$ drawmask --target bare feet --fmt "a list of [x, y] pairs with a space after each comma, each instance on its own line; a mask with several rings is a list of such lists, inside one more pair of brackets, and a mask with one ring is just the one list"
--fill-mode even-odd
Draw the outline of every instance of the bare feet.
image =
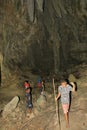
[[32, 109], [29, 109], [29, 113], [31, 114], [32, 113]]
[[69, 124], [66, 124], [66, 128], [69, 128]]

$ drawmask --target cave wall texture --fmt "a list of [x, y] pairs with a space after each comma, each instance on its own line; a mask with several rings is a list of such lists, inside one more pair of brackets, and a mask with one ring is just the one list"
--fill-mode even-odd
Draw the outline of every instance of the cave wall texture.
[[17, 69], [19, 69], [23, 70], [27, 68], [28, 68], [34, 72], [40, 72], [49, 73], [53, 72], [57, 73], [61, 70], [65, 71], [68, 68], [75, 65], [83, 63], [87, 63], [87, 0], [73, 0], [75, 1], [69, 0], [0, 0], [0, 53], [0, 57], [3, 57], [2, 65], [4, 69], [1, 71], [3, 71], [8, 68], [9, 69], [13, 71]]

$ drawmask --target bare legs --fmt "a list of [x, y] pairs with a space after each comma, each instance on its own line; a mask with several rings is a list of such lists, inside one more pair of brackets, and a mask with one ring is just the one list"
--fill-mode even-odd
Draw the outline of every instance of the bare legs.
[[66, 113], [64, 113], [66, 122], [66, 127], [69, 128], [69, 116], [68, 112]]
[[69, 108], [69, 104], [62, 104], [63, 109], [66, 122], [66, 126], [68, 129], [69, 125], [69, 113], [68, 112]]
[[32, 110], [33, 109], [29, 108], [29, 113], [32, 113]]

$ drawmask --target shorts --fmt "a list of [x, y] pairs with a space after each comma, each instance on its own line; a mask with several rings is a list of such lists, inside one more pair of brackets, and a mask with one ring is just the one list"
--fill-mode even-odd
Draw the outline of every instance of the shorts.
[[31, 103], [32, 104], [28, 103], [27, 104], [28, 109], [29, 108], [33, 108], [33, 104]]
[[69, 109], [69, 104], [62, 104], [62, 107], [65, 115], [68, 111]]

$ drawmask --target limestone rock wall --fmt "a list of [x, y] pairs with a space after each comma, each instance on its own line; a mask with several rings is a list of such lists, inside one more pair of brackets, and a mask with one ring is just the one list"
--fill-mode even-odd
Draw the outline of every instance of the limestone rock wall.
[[[59, 46], [59, 50], [58, 52], [58, 47], [55, 48], [57, 57], [59, 56], [59, 61], [57, 65], [57, 67], [59, 63], [59, 68], [66, 68], [72, 65], [75, 65], [81, 63], [86, 62], [87, 52], [86, 54], [87, 46], [87, 31], [86, 27], [87, 27], [86, 23], [87, 17], [87, 13], [86, 15], [87, 9], [84, 7], [87, 7], [87, 3], [86, 0], [81, 1], [77, 0], [73, 1], [75, 2], [64, 0], [54, 0], [56, 1], [51, 0], [49, 4], [49, 1], [46, 1], [45, 5], [46, 7], [44, 14], [45, 24], [52, 38], [54, 43], [54, 46]], [[55, 59], [57, 59], [56, 57]], [[50, 17], [47, 17], [48, 16]]]
[[75, 1], [69, 0], [49, 0], [40, 0], [42, 1], [36, 0], [37, 1], [31, 0], [24, 0], [26, 1], [20, 0], [15, 0], [17, 1], [10, 0], [4, 1], [6, 0], [1, 0], [0, 3], [1, 16], [0, 27], [2, 31], [0, 33], [0, 50], [3, 56], [3, 65], [13, 71], [16, 69], [20, 69], [22, 70], [28, 68], [34, 72], [40, 72], [49, 73], [53, 72], [57, 73], [61, 70], [65, 71], [68, 67], [71, 67], [77, 64], [84, 63], [82, 62], [87, 63], [87, 23], [86, 25], [87, 17], [87, 1], [85, 0], [73, 0]]

